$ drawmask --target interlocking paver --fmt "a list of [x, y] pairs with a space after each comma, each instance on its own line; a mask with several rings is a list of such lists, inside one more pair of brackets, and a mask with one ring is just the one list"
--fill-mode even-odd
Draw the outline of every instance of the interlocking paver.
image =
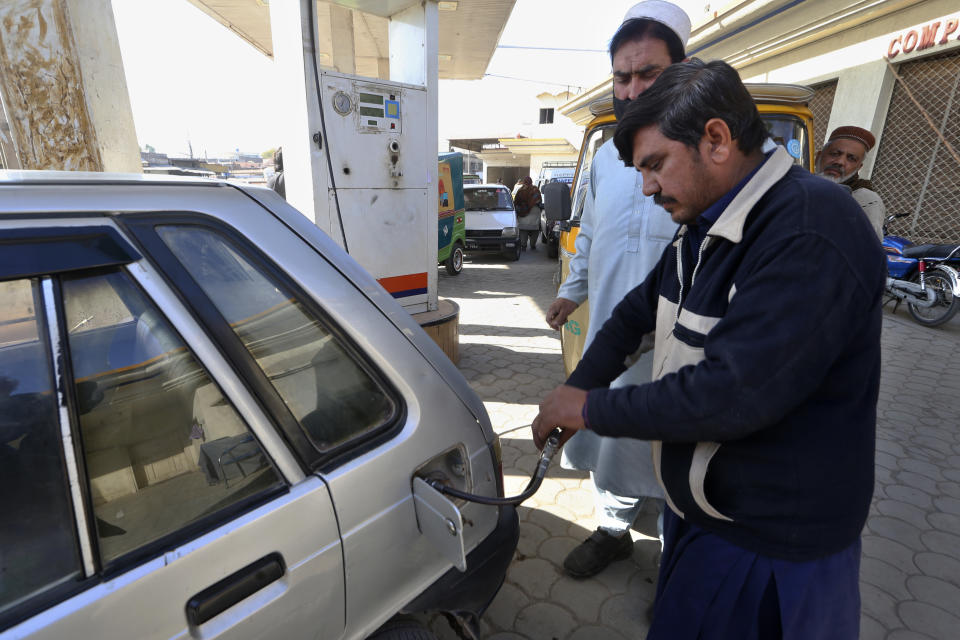
[[519, 553], [529, 557], [533, 557], [537, 555], [540, 544], [550, 537], [550, 533], [544, 528], [533, 523], [527, 523], [521, 530], [517, 548]]
[[960, 618], [949, 613], [938, 607], [924, 602], [910, 601], [901, 603], [897, 609], [899, 616], [908, 628], [935, 638], [941, 638], [945, 639], [957, 637], [957, 631], [960, 627]]
[[582, 626], [574, 631], [574, 633], [568, 636], [568, 640], [626, 640], [625, 636], [607, 627], [591, 626]]
[[[607, 588], [595, 580], [576, 580], [567, 576], [562, 576], [551, 588], [550, 596], [554, 601], [566, 602], [580, 623], [590, 623], [599, 622], [601, 608], [611, 594]], [[558, 538], [562, 540], [573, 540], [570, 538]]]
[[915, 564], [924, 575], [934, 576], [939, 577], [957, 586], [960, 586], [960, 561], [955, 558], [934, 552], [924, 552], [918, 554], [915, 558]]
[[888, 632], [886, 628], [877, 621], [868, 615], [862, 614], [861, 621], [860, 640], [881, 640], [886, 637]]
[[647, 607], [647, 603], [628, 597], [624, 594], [617, 594], [608, 599], [601, 608], [601, 617], [607, 624], [616, 629], [634, 628], [645, 625], [645, 611]]
[[930, 525], [938, 530], [950, 532], [951, 531], [960, 531], [960, 516], [952, 514], [938, 512], [929, 514], [927, 519]]
[[[931, 636], [908, 630], [900, 629], [892, 632], [886, 636], [886, 640], [933, 640]], [[867, 636], [863, 636], [862, 640], [868, 640]]]
[[907, 458], [901, 457], [898, 462], [900, 468], [923, 476], [936, 481], [943, 480], [943, 475], [942, 470], [936, 465], [928, 462]]
[[960, 515], [960, 499], [948, 496], [944, 497], [939, 497], [934, 500], [935, 505], [938, 510], [956, 515]]
[[928, 528], [929, 524], [927, 520], [927, 511], [914, 506], [895, 500], [882, 499], [874, 502], [874, 506], [878, 512], [884, 515], [896, 518], [922, 529]]
[[[916, 600], [937, 606], [945, 611], [955, 613], [960, 612], [960, 588], [941, 579], [929, 576], [911, 576], [907, 581], [907, 587]], [[960, 626], [955, 629], [960, 632]]]
[[891, 595], [867, 582], [861, 582], [861, 600], [862, 612], [879, 621], [886, 629], [894, 629], [904, 626], [897, 614], [897, 600]]
[[[861, 640], [955, 640], [960, 637], [960, 361], [960, 317], [934, 330], [913, 323], [904, 309], [886, 310], [883, 328], [883, 367], [878, 408], [875, 494], [863, 540]], [[483, 640], [618, 640], [645, 637], [644, 609], [654, 596], [657, 556], [655, 517], [646, 508], [631, 530], [636, 544], [631, 558], [615, 563], [594, 579], [574, 580], [561, 573], [562, 558], [596, 527], [592, 490], [586, 473], [562, 469], [554, 462], [539, 493], [519, 508], [522, 541], [503, 587], [480, 623]], [[538, 458], [530, 440], [529, 425], [543, 396], [564, 379], [558, 334], [544, 325], [543, 314], [555, 295], [555, 264], [540, 251], [523, 253], [519, 262], [506, 263], [497, 257], [469, 257], [463, 273], [455, 278], [439, 271], [440, 294], [460, 304], [460, 369], [485, 403], [496, 431], [501, 434], [506, 493], [518, 493], [526, 484]], [[443, 619], [432, 619], [431, 628], [443, 640], [458, 638]]]
[[514, 584], [508, 582], [503, 585], [500, 592], [485, 615], [485, 621], [492, 623], [495, 627], [503, 629], [514, 629], [516, 617], [520, 610], [530, 603], [530, 598]]
[[562, 566], [563, 561], [567, 554], [575, 548], [583, 540], [578, 540], [570, 537], [554, 535], [543, 541], [538, 550], [538, 554], [552, 563], [557, 566]]
[[875, 586], [899, 601], [915, 599], [907, 587], [908, 575], [895, 566], [868, 556], [864, 556], [861, 561], [861, 580]]
[[564, 638], [576, 624], [573, 614], [564, 607], [549, 601], [541, 601], [529, 605], [519, 612], [516, 622], [517, 631], [529, 638]]
[[930, 551], [942, 553], [960, 560], [960, 536], [945, 532], [935, 530], [925, 532], [920, 536], [924, 544]]
[[875, 535], [895, 540], [916, 551], [926, 550], [921, 542], [922, 529], [898, 519], [884, 516], [875, 516], [870, 518], [869, 523], [870, 531]]
[[862, 539], [863, 555], [882, 560], [896, 567], [907, 574], [916, 574], [918, 570], [913, 559], [915, 554], [913, 550], [899, 542], [871, 534], [872, 535], [864, 535]]
[[932, 496], [920, 489], [900, 484], [884, 487], [886, 495], [892, 499], [899, 500], [918, 507], [925, 508], [929, 508], [932, 504]]
[[533, 555], [520, 558], [518, 555], [518, 560], [513, 563], [508, 571], [508, 580], [519, 587], [524, 593], [534, 599], [546, 599], [553, 585], [560, 576], [557, 567], [550, 562]]

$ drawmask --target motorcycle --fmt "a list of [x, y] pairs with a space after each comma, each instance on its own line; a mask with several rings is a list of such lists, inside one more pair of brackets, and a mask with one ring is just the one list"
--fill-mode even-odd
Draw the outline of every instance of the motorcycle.
[[901, 236], [888, 235], [887, 224], [892, 220], [910, 215], [906, 213], [888, 215], [883, 225], [884, 239], [882, 244], [886, 254], [888, 273], [886, 284], [886, 293], [898, 306], [902, 302], [906, 302], [910, 314], [916, 322], [929, 327], [938, 326], [950, 320], [960, 309], [960, 275], [957, 268], [960, 264], [960, 244], [939, 245], [931, 244], [916, 245]]

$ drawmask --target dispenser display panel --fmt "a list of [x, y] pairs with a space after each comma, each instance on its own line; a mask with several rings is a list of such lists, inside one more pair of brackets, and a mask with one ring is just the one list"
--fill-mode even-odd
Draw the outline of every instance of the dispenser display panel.
[[401, 95], [394, 87], [383, 91], [370, 87], [359, 88], [357, 95], [357, 116], [358, 128], [362, 131], [400, 133], [402, 129], [401, 108]]

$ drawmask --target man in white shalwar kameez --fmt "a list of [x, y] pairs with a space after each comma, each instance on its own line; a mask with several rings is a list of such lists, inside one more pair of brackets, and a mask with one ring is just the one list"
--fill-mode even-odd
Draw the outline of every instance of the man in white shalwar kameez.
[[[618, 302], [645, 278], [672, 239], [677, 227], [667, 212], [642, 193], [642, 177], [636, 170], [623, 164], [611, 139], [599, 148], [590, 167], [589, 183], [569, 274], [547, 314], [547, 323], [555, 329], [561, 328], [568, 315], [585, 300], [589, 300], [590, 320], [584, 346], [585, 351]], [[663, 493], [654, 473], [649, 442], [626, 438], [605, 438], [586, 430], [578, 432], [563, 448], [563, 466], [589, 470], [596, 492], [597, 530], [565, 558], [564, 569], [575, 578], [594, 576], [615, 560], [630, 556], [633, 546], [629, 529], [647, 497], [663, 500]], [[666, 67], [685, 58], [684, 50], [690, 31], [690, 20], [681, 8], [661, 0], [647, 0], [630, 8], [610, 45], [614, 77], [614, 107], [619, 117], [627, 103], [648, 88]], [[652, 354], [651, 350], [640, 358], [610, 386], [638, 385], [651, 380]]]

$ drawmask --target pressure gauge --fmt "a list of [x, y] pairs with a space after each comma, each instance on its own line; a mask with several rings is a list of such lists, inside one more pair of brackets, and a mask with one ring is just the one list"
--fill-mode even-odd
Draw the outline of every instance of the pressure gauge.
[[333, 107], [336, 112], [342, 116], [346, 115], [352, 111], [353, 104], [350, 96], [342, 91], [337, 91], [333, 97]]

